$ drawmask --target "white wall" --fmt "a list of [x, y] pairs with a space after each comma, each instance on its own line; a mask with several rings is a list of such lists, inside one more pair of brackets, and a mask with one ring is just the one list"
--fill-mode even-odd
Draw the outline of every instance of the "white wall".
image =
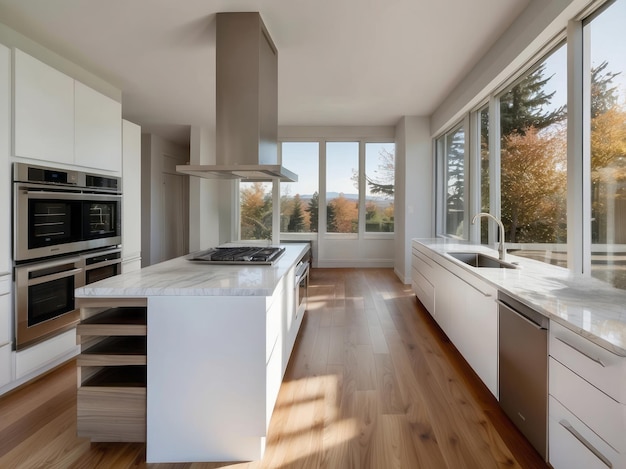
[[142, 268], [171, 258], [186, 254], [189, 248], [189, 194], [188, 177], [175, 172], [175, 165], [184, 164], [189, 160], [189, 149], [173, 143], [153, 134], [142, 134], [142, 167], [141, 171], [142, 213]]
[[432, 144], [429, 128], [429, 121], [428, 117], [406, 116], [400, 119], [395, 129], [396, 139], [396, 180], [395, 215], [395, 250], [394, 269], [397, 276], [406, 284], [411, 284], [411, 239], [416, 238], [428, 238], [434, 236], [434, 174]]
[[591, 0], [534, 0], [515, 20], [477, 64], [432, 114], [430, 129], [433, 136], [443, 131], [450, 125], [460, 119], [462, 115], [476, 106], [491, 92], [497, 88], [544, 47], [550, 40], [566, 29], [567, 22], [588, 4]]

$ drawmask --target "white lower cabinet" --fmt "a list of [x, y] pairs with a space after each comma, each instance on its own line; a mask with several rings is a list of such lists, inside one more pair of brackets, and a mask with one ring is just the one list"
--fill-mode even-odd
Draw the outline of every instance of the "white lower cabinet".
[[429, 256], [427, 252], [420, 249], [419, 244], [413, 243], [413, 288], [420, 300], [472, 368], [485, 384], [494, 396], [498, 397], [498, 329], [497, 290], [490, 285], [441, 256], [433, 254], [436, 258]]
[[626, 358], [616, 355], [552, 320], [550, 329], [549, 406], [549, 462], [555, 469], [590, 468], [626, 468], [626, 406], [623, 401], [626, 378], [625, 368]]
[[23, 350], [16, 352], [15, 363], [15, 379], [30, 378], [42, 373], [66, 361], [79, 353], [79, 348], [76, 344], [76, 334], [75, 329], [71, 329], [41, 343], [29, 347]]
[[12, 344], [8, 343], [3, 346], [0, 346], [0, 388], [11, 382], [13, 379], [12, 353]]
[[616, 469], [626, 467], [625, 458], [616, 451], [572, 413], [551, 395], [549, 401], [549, 461], [554, 469], [604, 469], [611, 468]]

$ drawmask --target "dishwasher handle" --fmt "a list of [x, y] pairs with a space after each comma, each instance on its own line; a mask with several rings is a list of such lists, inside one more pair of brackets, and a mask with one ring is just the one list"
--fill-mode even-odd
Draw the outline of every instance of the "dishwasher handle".
[[[510, 311], [514, 313], [530, 325], [539, 330], [547, 330], [547, 324], [545, 327], [544, 324], [546, 323], [547, 319], [540, 321], [542, 322], [537, 322], [530, 317], [515, 309], [510, 305], [498, 298], [496, 301], [500, 307], [503, 307]], [[539, 312], [535, 314], [540, 314]]]

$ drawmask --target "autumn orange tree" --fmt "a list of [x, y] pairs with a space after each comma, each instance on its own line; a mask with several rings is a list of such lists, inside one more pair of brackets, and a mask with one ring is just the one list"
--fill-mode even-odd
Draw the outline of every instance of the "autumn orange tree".
[[255, 182], [241, 189], [240, 194], [241, 239], [271, 239], [272, 233], [272, 202], [271, 193], [266, 193], [264, 184], [259, 182]]
[[[604, 62], [592, 70], [591, 103], [591, 130], [590, 134], [591, 146], [592, 219], [592, 242], [597, 243], [606, 243], [608, 218], [614, 216], [609, 206], [626, 199], [626, 109], [619, 102], [619, 95], [613, 80], [619, 73], [610, 72], [606, 70], [608, 63]], [[615, 242], [626, 242], [626, 234], [617, 230]]]
[[501, 154], [502, 161], [501, 186], [507, 189], [501, 191], [501, 202], [508, 224], [507, 229], [508, 241], [513, 243], [528, 242], [557, 242], [566, 236], [566, 148], [565, 127], [560, 127], [539, 131], [533, 127], [528, 127], [523, 134], [511, 133], [503, 138]]
[[358, 203], [345, 197], [342, 192], [339, 196], [329, 201], [327, 208], [327, 232], [346, 233], [356, 233], [358, 230]]

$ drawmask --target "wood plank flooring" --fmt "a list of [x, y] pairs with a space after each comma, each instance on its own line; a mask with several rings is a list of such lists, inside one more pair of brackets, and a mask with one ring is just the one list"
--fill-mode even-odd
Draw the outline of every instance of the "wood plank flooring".
[[391, 269], [313, 269], [311, 275], [309, 307], [280, 391], [270, 426], [265, 456], [262, 461], [231, 463], [146, 464], [144, 444], [95, 443], [76, 437], [76, 367], [72, 361], [40, 379], [0, 399], [0, 468], [98, 468], [211, 469], [226, 467], [231, 469], [292, 468], [368, 469], [421, 468], [433, 469], [486, 468], [546, 468], [546, 464], [500, 410], [497, 403], [414, 296], [409, 287], [401, 284]]

